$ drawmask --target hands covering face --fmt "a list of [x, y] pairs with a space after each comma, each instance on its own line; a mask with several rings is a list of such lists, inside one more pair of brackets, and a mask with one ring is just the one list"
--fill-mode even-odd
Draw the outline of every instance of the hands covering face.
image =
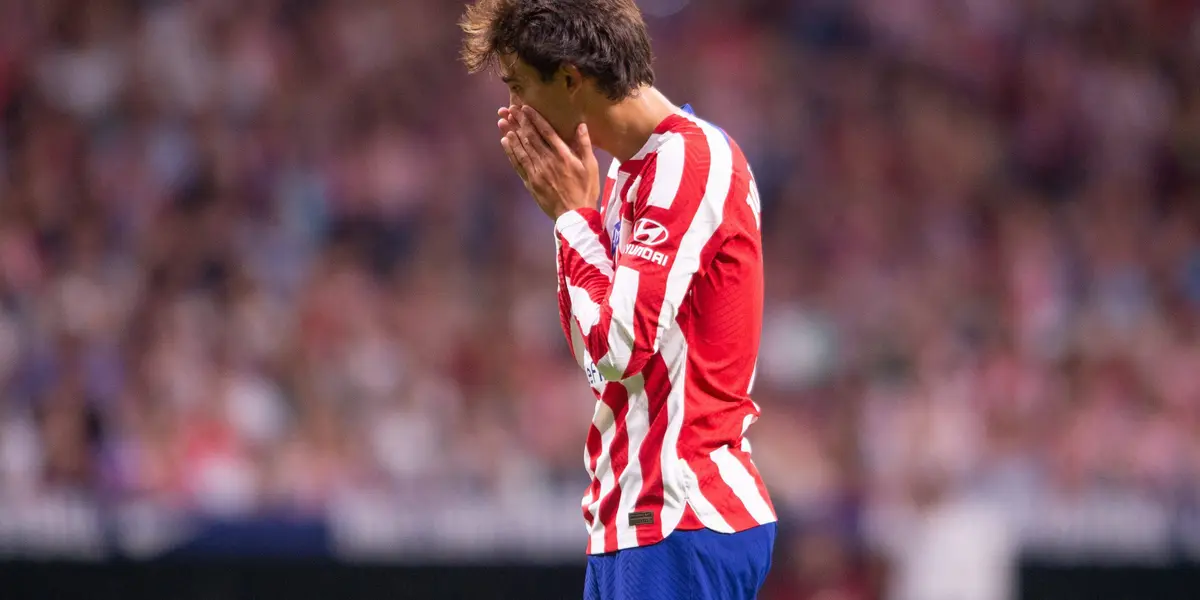
[[586, 125], [582, 123], [578, 125], [574, 142], [570, 144], [564, 141], [544, 118], [529, 106], [499, 108], [499, 128], [502, 135], [501, 144], [511, 164], [540, 207], [547, 215], [556, 220], [564, 213], [581, 208], [594, 208], [599, 194], [598, 167]]

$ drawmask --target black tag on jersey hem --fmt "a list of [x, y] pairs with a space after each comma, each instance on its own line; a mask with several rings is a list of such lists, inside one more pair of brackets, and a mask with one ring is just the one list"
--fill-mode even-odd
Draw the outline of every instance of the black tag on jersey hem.
[[654, 525], [654, 515], [652, 511], [641, 511], [639, 512], [633, 512], [629, 514], [628, 520], [629, 526]]

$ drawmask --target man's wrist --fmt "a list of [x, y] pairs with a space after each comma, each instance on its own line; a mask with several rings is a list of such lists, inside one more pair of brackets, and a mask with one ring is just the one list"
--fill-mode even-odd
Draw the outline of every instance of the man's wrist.
[[556, 221], [562, 217], [562, 216], [572, 212], [577, 212], [592, 207], [576, 207], [574, 208], [566, 206], [559, 206], [556, 210], [552, 216], [552, 218]]
[[575, 222], [577, 218], [576, 216], [577, 210], [562, 208], [553, 217], [556, 229], [560, 229], [564, 226], [571, 222]]

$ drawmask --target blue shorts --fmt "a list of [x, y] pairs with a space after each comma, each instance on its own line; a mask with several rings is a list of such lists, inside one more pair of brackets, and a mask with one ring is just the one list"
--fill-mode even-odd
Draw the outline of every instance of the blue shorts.
[[771, 523], [733, 534], [724, 534], [709, 530], [675, 531], [659, 544], [588, 557], [583, 600], [754, 600], [769, 571], [776, 533], [776, 523]]

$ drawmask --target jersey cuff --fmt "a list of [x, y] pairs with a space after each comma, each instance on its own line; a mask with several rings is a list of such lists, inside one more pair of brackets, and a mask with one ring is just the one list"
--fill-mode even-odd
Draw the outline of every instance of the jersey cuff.
[[572, 233], [578, 234], [583, 230], [594, 230], [591, 223], [593, 219], [598, 226], [600, 217], [598, 209], [588, 208], [581, 208], [565, 212], [556, 219], [555, 224], [555, 229], [557, 233], [568, 239], [572, 239], [573, 236], [567, 234]]

